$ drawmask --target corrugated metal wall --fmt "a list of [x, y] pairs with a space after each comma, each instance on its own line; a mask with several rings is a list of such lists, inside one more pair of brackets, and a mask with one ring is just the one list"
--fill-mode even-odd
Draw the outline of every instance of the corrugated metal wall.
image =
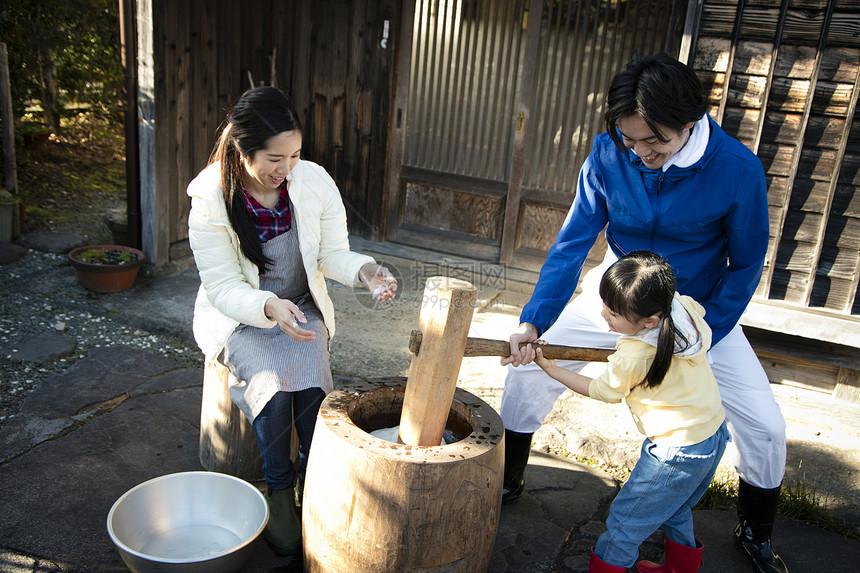
[[591, 148], [593, 137], [603, 130], [602, 117], [605, 92], [614, 74], [633, 58], [634, 52], [647, 53], [663, 51], [669, 31], [673, 4], [672, 0], [505, 0], [414, 0], [414, 13], [409, 21], [413, 29], [410, 57], [402, 65], [408, 69], [408, 84], [398, 90], [398, 107], [405, 109], [402, 157], [394, 137], [392, 203], [396, 206], [389, 220], [389, 239], [532, 270], [540, 268], [572, 201], [579, 170]]
[[[579, 168], [590, 150], [592, 138], [603, 130], [602, 119], [604, 92], [612, 76], [632, 58], [635, 49], [644, 54], [663, 51], [672, 4], [671, 0], [640, 0], [634, 1], [576, 0], [544, 2], [542, 14], [530, 14], [528, 0], [417, 0], [415, 8], [404, 165], [447, 173], [500, 181], [508, 181], [517, 114], [516, 105], [522, 89], [533, 91], [531, 121], [526, 127], [528, 140], [524, 184], [526, 188], [573, 193]], [[540, 39], [535, 53], [526, 53], [526, 30], [530, 19], [540, 19]], [[534, 67], [534, 83], [522, 86], [523, 66]]]

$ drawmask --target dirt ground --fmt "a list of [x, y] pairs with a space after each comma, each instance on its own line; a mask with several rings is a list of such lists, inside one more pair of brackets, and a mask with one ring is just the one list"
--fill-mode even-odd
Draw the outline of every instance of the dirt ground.
[[24, 150], [23, 157], [18, 157], [18, 177], [19, 195], [26, 207], [24, 218], [21, 222], [21, 233], [29, 233], [39, 231], [71, 232], [86, 236], [89, 243], [112, 242], [112, 235], [107, 223], [107, 217], [125, 217], [126, 197], [124, 137], [122, 124], [112, 125], [88, 114], [78, 114], [63, 123], [61, 132], [53, 135], [43, 147], [33, 150]]

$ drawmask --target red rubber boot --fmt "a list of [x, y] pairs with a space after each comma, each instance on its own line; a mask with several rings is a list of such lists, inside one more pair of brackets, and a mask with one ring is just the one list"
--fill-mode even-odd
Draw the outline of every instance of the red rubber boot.
[[589, 573], [626, 573], [627, 569], [626, 567], [613, 566], [603, 561], [595, 555], [593, 547], [590, 552]]
[[702, 563], [703, 545], [699, 539], [696, 539], [696, 548], [692, 548], [684, 545], [673, 542], [667, 538], [665, 541], [665, 564], [661, 565], [650, 561], [641, 561], [636, 564], [636, 569], [637, 573], [697, 573]]

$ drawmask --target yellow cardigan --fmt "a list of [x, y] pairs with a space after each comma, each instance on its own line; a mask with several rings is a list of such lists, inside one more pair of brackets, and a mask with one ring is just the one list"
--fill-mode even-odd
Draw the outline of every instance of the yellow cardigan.
[[718, 386], [707, 358], [707, 352], [711, 344], [711, 330], [705, 322], [703, 307], [690, 297], [677, 295], [676, 299], [689, 314], [701, 342], [700, 349], [691, 355], [680, 357], [676, 354], [664, 379], [657, 388], [647, 389], [640, 383], [650, 367], [656, 351], [655, 347], [635, 337], [623, 336], [618, 339], [616, 352], [610, 356], [608, 370], [589, 384], [589, 397], [606, 402], [616, 403], [624, 399], [640, 432], [652, 440], [675, 445], [691, 445], [703, 441], [715, 433], [725, 419]]

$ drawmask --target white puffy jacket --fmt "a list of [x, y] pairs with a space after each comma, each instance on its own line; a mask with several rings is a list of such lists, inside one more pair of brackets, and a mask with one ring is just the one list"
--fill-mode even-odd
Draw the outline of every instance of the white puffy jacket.
[[[242, 254], [237, 236], [230, 224], [223, 196], [218, 163], [206, 167], [188, 186], [187, 193], [192, 199], [189, 220], [189, 240], [201, 280], [194, 311], [193, 330], [195, 339], [208, 361], [217, 358], [235, 327], [240, 323], [263, 328], [275, 326], [275, 322], [265, 317], [264, 304], [274, 293], [260, 289], [258, 268]], [[301, 254], [308, 280], [310, 292], [323, 317], [331, 338], [335, 332], [334, 309], [327, 292], [325, 276], [349, 286], [359, 286], [358, 271], [365, 263], [374, 262], [373, 258], [349, 251], [345, 211], [336, 183], [320, 165], [302, 160], [294, 167], [289, 176], [289, 193], [292, 209], [292, 224], [296, 226]]]

